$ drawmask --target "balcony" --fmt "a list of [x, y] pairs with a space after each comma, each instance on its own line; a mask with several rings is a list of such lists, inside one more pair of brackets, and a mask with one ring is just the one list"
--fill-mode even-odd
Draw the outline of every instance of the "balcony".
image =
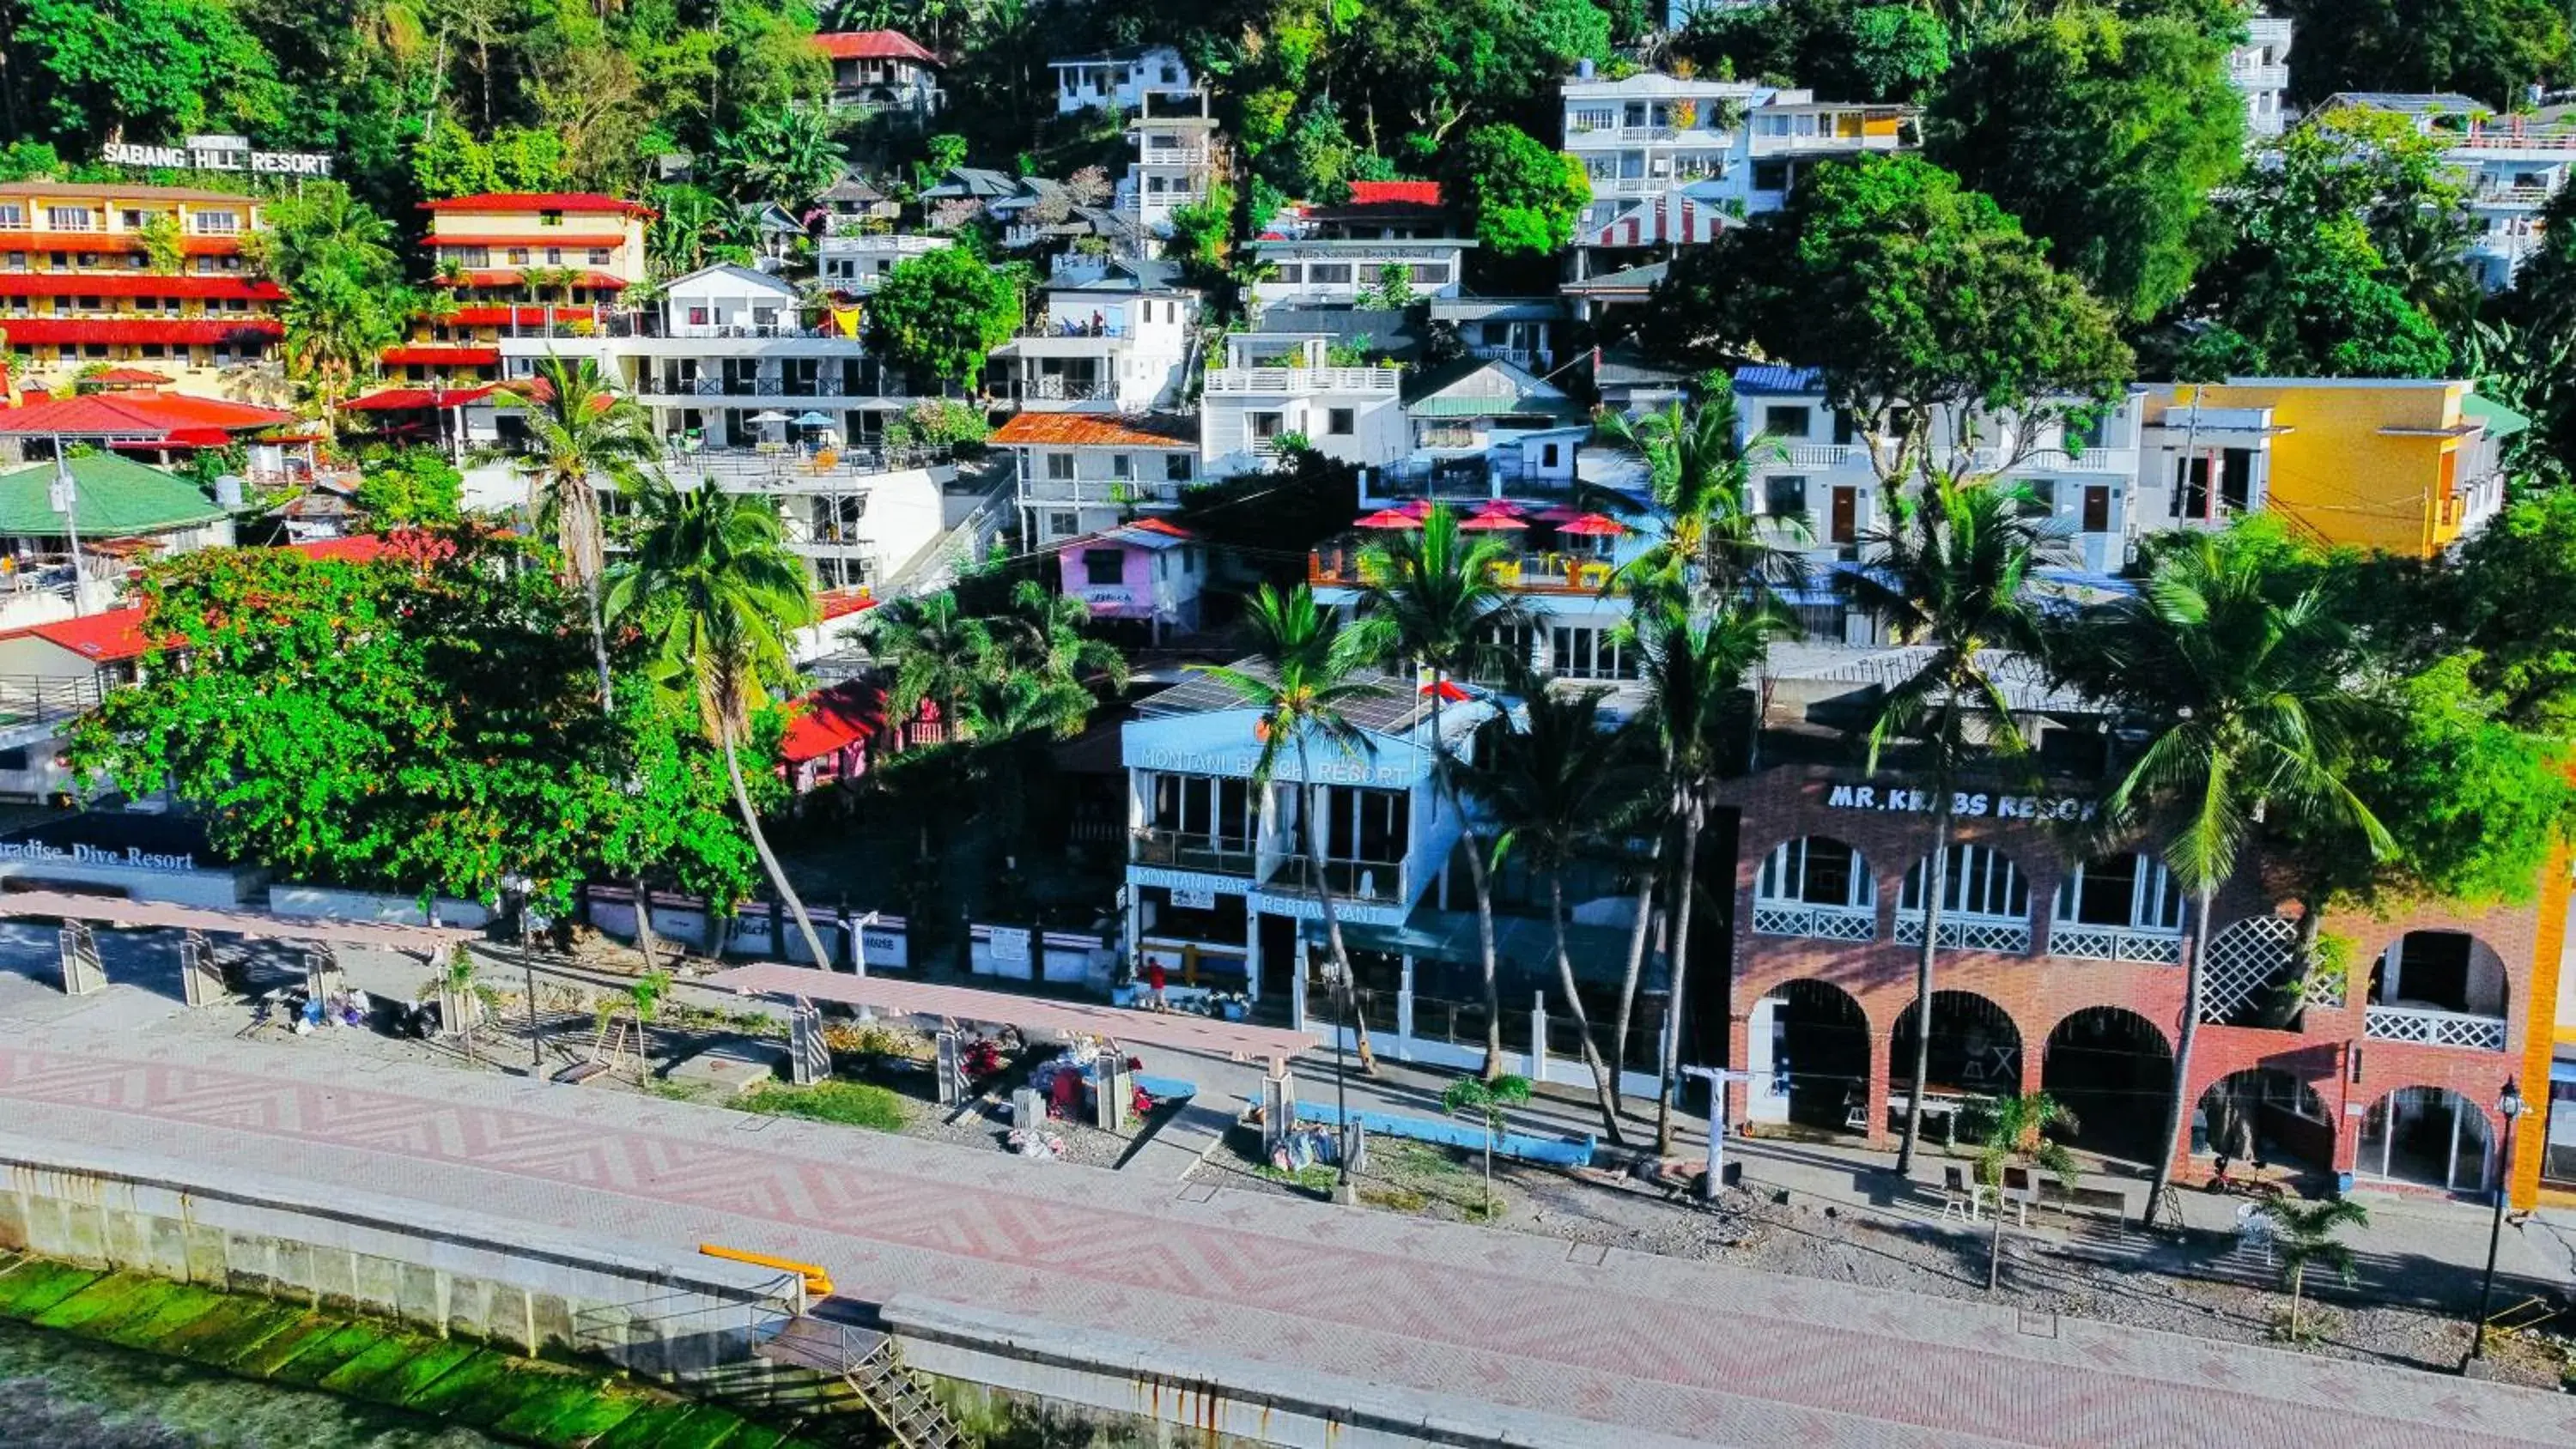
[[1378, 393], [1393, 397], [1399, 390], [1401, 371], [1393, 368], [1359, 367], [1228, 367], [1209, 370], [1205, 379], [1205, 394], [1253, 394]]
[[1856, 444], [1789, 443], [1784, 445], [1788, 466], [1795, 468], [1833, 468], [1855, 465], [1867, 467], [1871, 464], [1870, 450]]
[[1761, 935], [1855, 942], [1863, 942], [1875, 939], [1876, 915], [1875, 907], [1820, 904], [1784, 899], [1768, 900], [1756, 899], [1751, 930]]
[[2180, 965], [2182, 960], [2183, 940], [2181, 933], [2085, 924], [2073, 921], [2054, 921], [2049, 936], [2049, 955], [2068, 958], [2153, 965]]
[[[1940, 949], [1967, 950], [2027, 955], [2032, 951], [2033, 928], [2029, 920], [1944, 913], [1937, 924], [1936, 943]], [[1897, 915], [1893, 937], [1898, 944], [1921, 945], [1923, 938], [1923, 923], [1919, 910], [1906, 910]]]
[[751, 448], [708, 448], [674, 451], [667, 456], [666, 469], [677, 479], [705, 479], [727, 493], [766, 490], [795, 491], [806, 485], [851, 485], [893, 472], [937, 467], [953, 462], [953, 454], [946, 448], [891, 449], [880, 447], [849, 447], [809, 453], [788, 449], [783, 444]]
[[2474, 208], [2516, 209], [2537, 208], [2545, 204], [2555, 192], [2552, 187], [2499, 185], [2478, 187], [2471, 191], [2467, 201]]
[[1115, 384], [1092, 379], [1061, 376], [1040, 376], [1010, 383], [1010, 394], [1019, 401], [1056, 401], [1079, 402], [1114, 400], [1118, 394]]
[[[1336, 899], [1385, 904], [1401, 904], [1406, 898], [1401, 862], [1338, 860], [1324, 861], [1324, 877]], [[1302, 854], [1285, 857], [1264, 883], [1264, 889], [1286, 893], [1311, 894], [1313, 889], [1309, 862]]]
[[2287, 89], [2289, 82], [2289, 67], [2284, 63], [2265, 64], [2248, 62], [2240, 64], [2231, 63], [2229, 77], [2233, 85], [2241, 89], [2253, 91], [2278, 91]]
[[2501, 1053], [2507, 1050], [2507, 1024], [2504, 1018], [2433, 1009], [2372, 1004], [2366, 1007], [2364, 1036], [2374, 1039]]
[[1078, 478], [1074, 479], [1023, 479], [1019, 486], [1019, 497], [1022, 502], [1113, 505], [1177, 505], [1188, 483], [1173, 481], [1144, 481], [1131, 478]]
[[1476, 344], [1469, 347], [1470, 355], [1482, 360], [1502, 361], [1527, 370], [1543, 370], [1552, 365], [1552, 354], [1538, 349], [1491, 344]]
[[1231, 839], [1168, 830], [1140, 829], [1131, 831], [1131, 863], [1249, 878], [1256, 873], [1257, 853], [1254, 843], [1247, 839]]
[[2576, 130], [2535, 133], [2479, 126], [2464, 134], [2435, 133], [2453, 149], [2508, 151], [2576, 152]]

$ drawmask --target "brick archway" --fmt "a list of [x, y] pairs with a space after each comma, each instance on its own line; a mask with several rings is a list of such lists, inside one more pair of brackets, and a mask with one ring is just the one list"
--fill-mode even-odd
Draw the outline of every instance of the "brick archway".
[[[2019, 1092], [2031, 1077], [2025, 1061], [2025, 1038], [2017, 1021], [1998, 1002], [1977, 992], [1936, 988], [1933, 994], [1929, 1080], [1932, 1094], [1993, 1095]], [[1888, 1074], [1893, 1091], [1907, 1091], [1915, 1066], [1916, 999], [1908, 1001], [1891, 1030]]]
[[2163, 1152], [2174, 1074], [2173, 1049], [2162, 1031], [2144, 1016], [2119, 1006], [2095, 1005], [2068, 1012], [2045, 1038], [2039, 1079], [2041, 1087], [2075, 1114], [2079, 1125], [2071, 1140], [2087, 1150], [2142, 1163], [2151, 1163]]

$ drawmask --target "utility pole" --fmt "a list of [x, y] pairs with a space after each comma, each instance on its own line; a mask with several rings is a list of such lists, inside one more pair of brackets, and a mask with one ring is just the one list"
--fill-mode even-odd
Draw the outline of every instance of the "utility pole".
[[55, 473], [50, 492], [51, 506], [64, 517], [73, 573], [71, 602], [76, 617], [85, 613], [81, 548], [77, 527], [77, 487], [69, 467], [63, 438], [58, 434], [53, 438]]

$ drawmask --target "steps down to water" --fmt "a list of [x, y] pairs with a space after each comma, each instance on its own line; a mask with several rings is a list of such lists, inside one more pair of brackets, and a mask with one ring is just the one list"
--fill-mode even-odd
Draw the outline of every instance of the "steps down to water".
[[790, 1319], [780, 1331], [763, 1341], [757, 1350], [764, 1359], [840, 1376], [904, 1449], [967, 1449], [973, 1442], [900, 1359], [891, 1336], [856, 1321], [855, 1306], [828, 1299], [816, 1312]]

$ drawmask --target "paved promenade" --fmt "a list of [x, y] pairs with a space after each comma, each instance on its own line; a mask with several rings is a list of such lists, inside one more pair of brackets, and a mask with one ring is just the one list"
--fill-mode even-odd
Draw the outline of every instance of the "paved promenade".
[[603, 1092], [334, 1054], [183, 1029], [166, 1002], [123, 987], [77, 1005], [1, 977], [0, 1118], [12, 1132], [168, 1157], [182, 1173], [245, 1171], [556, 1227], [679, 1258], [711, 1239], [822, 1262], [854, 1297], [912, 1295], [1294, 1369], [1324, 1394], [1334, 1379], [1454, 1397], [1533, 1442], [1640, 1449], [1659, 1444], [1912, 1446], [1994, 1444], [2282, 1449], [2576, 1444], [2576, 1399], [2373, 1367], [1643, 1256], [1460, 1225], [1434, 1224]]

